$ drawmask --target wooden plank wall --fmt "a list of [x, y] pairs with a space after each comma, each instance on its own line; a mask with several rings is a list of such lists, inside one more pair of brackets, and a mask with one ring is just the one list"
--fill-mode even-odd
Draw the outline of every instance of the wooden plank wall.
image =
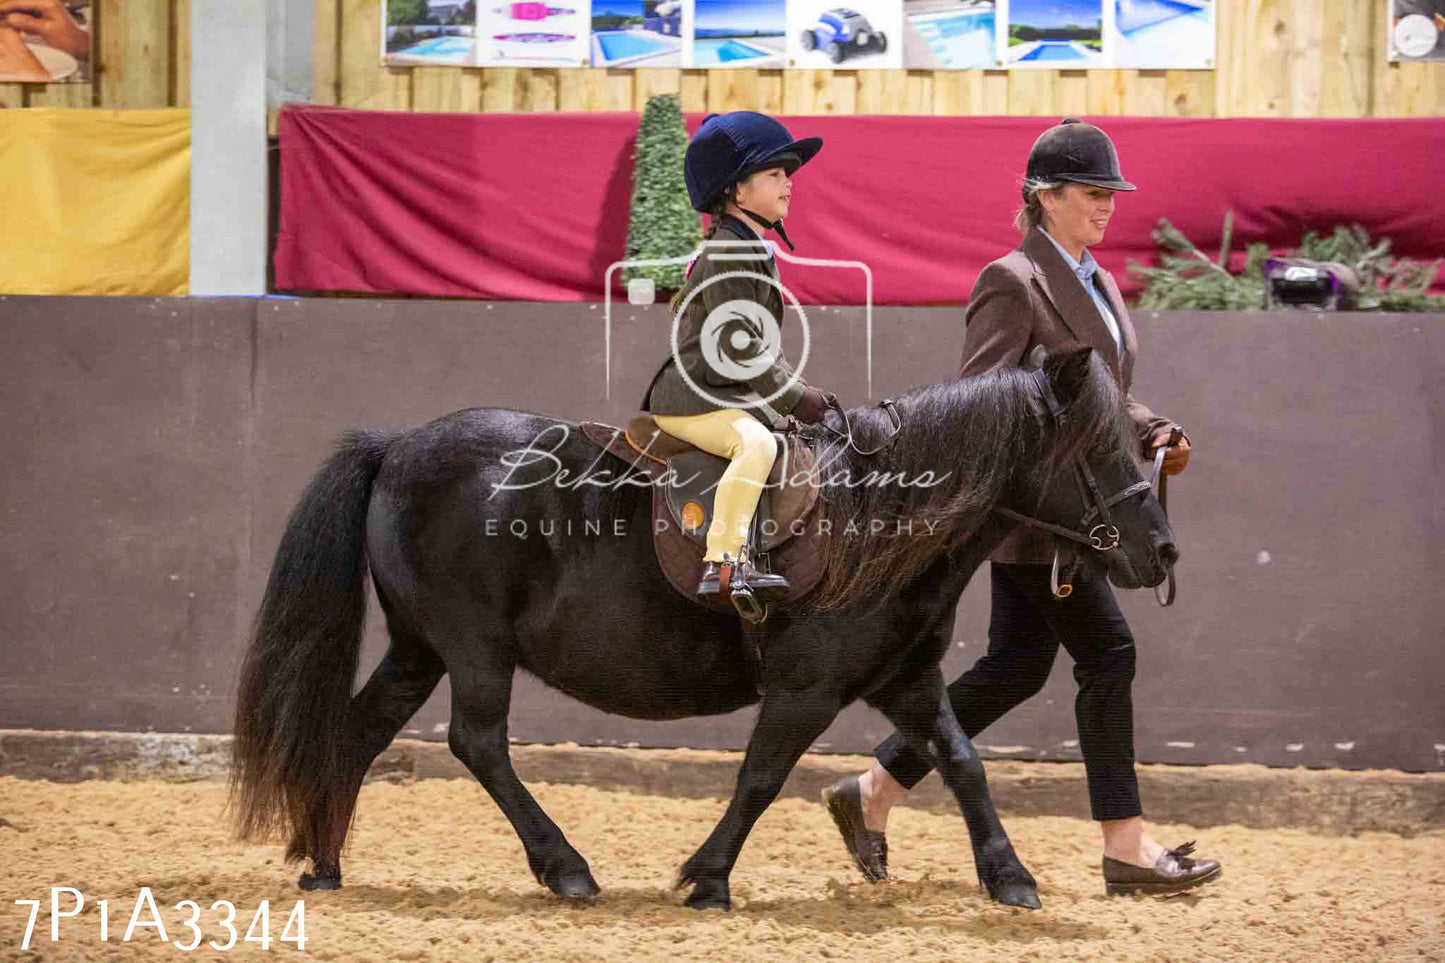
[[[1388, 0], [1218, 0], [1218, 64], [1214, 71], [1068, 70], [990, 71], [759, 70], [448, 68], [384, 68], [379, 63], [381, 16], [379, 0], [317, 0], [313, 100], [355, 108], [415, 111], [638, 111], [653, 92], [677, 92], [687, 111], [754, 109], [780, 114], [1098, 115], [1356, 117], [1445, 116], [1445, 64], [1388, 62], [1384, 27]], [[190, 0], [95, 0], [99, 60], [95, 83], [83, 85], [0, 85], [0, 105], [132, 108], [189, 104]]]

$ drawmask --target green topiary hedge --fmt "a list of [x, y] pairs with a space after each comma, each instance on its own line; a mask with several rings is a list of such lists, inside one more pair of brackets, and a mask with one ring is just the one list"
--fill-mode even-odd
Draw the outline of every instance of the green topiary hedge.
[[[676, 257], [689, 254], [701, 243], [700, 217], [691, 207], [684, 178], [684, 160], [688, 139], [678, 96], [660, 93], [649, 98], [640, 121], [636, 144], [634, 176], [626, 254], [628, 260]], [[685, 264], [624, 269], [623, 280], [650, 278], [659, 290], [674, 291], [683, 284]]]

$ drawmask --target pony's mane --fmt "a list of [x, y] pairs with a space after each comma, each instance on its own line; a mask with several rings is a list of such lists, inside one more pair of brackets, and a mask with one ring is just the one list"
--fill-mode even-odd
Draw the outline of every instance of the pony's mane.
[[[1022, 485], [1027, 492], [1043, 492], [1057, 471], [1082, 455], [1109, 455], [1129, 447], [1122, 395], [1103, 360], [1091, 352], [1087, 373], [1066, 405], [1060, 426], [1043, 417], [1043, 382], [1069, 360], [1050, 360], [1043, 372], [1009, 368], [956, 381], [917, 388], [895, 400], [903, 426], [892, 443], [875, 455], [860, 456], [830, 432], [812, 428], [822, 484], [823, 515], [831, 524], [826, 573], [811, 607], [825, 610], [897, 593], [938, 557], [958, 547], [976, 534], [1010, 485]], [[870, 407], [849, 410], [855, 444], [866, 451], [877, 446], [894, 427], [884, 408]], [[938, 479], [947, 474], [943, 482], [930, 485], [909, 484], [921, 478]], [[827, 422], [837, 429], [842, 424], [835, 414]], [[883, 521], [882, 531], [875, 531], [874, 519]]]

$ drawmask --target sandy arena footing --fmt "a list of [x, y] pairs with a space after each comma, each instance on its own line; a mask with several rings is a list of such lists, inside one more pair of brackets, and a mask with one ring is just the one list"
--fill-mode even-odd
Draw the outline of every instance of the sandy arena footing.
[[[304, 898], [307, 958], [342, 961], [436, 961], [917, 960], [1275, 961], [1282, 963], [1445, 960], [1445, 834], [1435, 831], [1408, 838], [1378, 832], [1340, 838], [1293, 829], [1155, 825], [1166, 845], [1197, 837], [1201, 853], [1224, 861], [1224, 877], [1193, 895], [1170, 898], [1107, 898], [1100, 878], [1098, 829], [1081, 818], [1005, 816], [1015, 846], [1041, 885], [1042, 912], [1000, 908], [978, 891], [961, 818], [901, 807], [889, 825], [894, 881], [870, 886], [853, 869], [823, 808], [807, 799], [782, 798], [760, 821], [733, 874], [734, 912], [695, 912], [670, 885], [677, 868], [711, 830], [725, 802], [537, 782], [531, 785], [538, 799], [587, 859], [604, 892], [586, 905], [563, 905], [532, 880], [516, 835], [478, 784], [468, 779], [374, 781], [363, 789], [340, 892], [303, 893], [294, 886], [298, 867], [283, 865], [281, 846], [236, 843], [223, 816], [226, 787], [217, 781], [89, 781], [67, 785], [0, 777], [0, 960], [175, 960], [195, 938], [183, 900], [196, 902], [199, 935], [224, 945], [222, 899], [234, 904], [241, 937], [267, 899], [273, 941]], [[81, 915], [60, 921], [60, 941], [50, 942], [49, 893], [54, 886], [72, 886], [87, 899]], [[274, 958], [297, 952], [294, 943], [273, 942], [269, 951], [241, 939], [225, 953], [202, 944], [193, 959]], [[153, 926], [123, 937], [142, 887], [149, 887], [170, 942], [163, 944]], [[43, 903], [29, 951], [19, 949], [29, 911], [17, 898]], [[99, 942], [101, 899], [108, 900], [110, 943]]]

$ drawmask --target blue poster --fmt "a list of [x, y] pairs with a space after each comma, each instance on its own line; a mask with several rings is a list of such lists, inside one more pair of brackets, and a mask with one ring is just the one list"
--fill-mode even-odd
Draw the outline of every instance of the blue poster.
[[747, 67], [752, 68], [779, 68], [784, 66], [786, 13], [785, 0], [695, 0], [694, 31], [691, 46], [691, 66], [701, 68]]
[[1103, 0], [1010, 0], [1005, 64], [1012, 67], [1038, 67], [1058, 69], [1082, 69], [1108, 65], [1103, 56]]
[[1215, 0], [1112, 0], [1113, 26], [1111, 33], [1114, 65], [1121, 68], [1156, 69], [1184, 69], [1213, 67], [1216, 33], [1214, 16]]

